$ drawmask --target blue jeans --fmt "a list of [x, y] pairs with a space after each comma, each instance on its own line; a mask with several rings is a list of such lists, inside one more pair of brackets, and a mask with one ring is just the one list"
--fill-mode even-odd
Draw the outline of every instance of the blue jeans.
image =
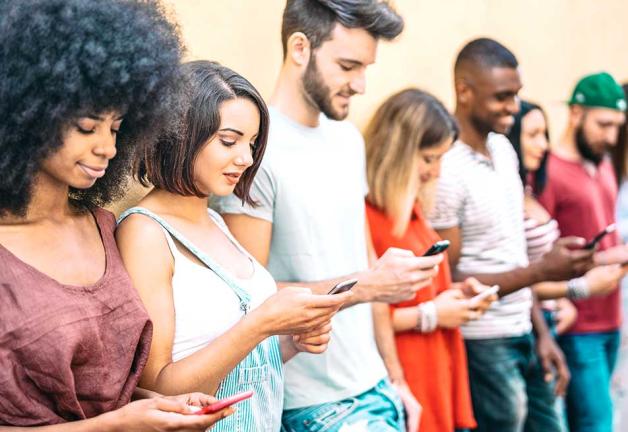
[[571, 432], [612, 432], [613, 412], [610, 391], [611, 376], [615, 366], [620, 343], [620, 335], [618, 330], [612, 332], [572, 335], [561, 336], [558, 340], [567, 360], [571, 375], [571, 380], [567, 393], [567, 415], [569, 426]]
[[403, 406], [396, 392], [387, 379], [384, 379], [371, 389], [357, 396], [335, 402], [284, 411], [282, 420], [284, 429], [289, 432], [336, 432], [341, 430], [343, 426], [352, 431], [381, 432], [405, 431], [405, 426]]
[[472, 401], [478, 426], [475, 432], [561, 432], [561, 426], [554, 405], [555, 398], [552, 385], [544, 381], [543, 372], [536, 354], [535, 338], [531, 333], [519, 337], [515, 337], [475, 340], [466, 340]]

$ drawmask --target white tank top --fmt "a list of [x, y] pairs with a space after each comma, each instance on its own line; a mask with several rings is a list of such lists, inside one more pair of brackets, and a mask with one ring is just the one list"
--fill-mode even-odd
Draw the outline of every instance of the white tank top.
[[[181, 360], [206, 346], [237, 323], [244, 314], [240, 307], [240, 301], [232, 289], [210, 269], [194, 262], [180, 252], [170, 234], [164, 228], [163, 231], [174, 259], [174, 270], [172, 285], [175, 314], [175, 332], [172, 355], [173, 361]], [[252, 277], [244, 279], [233, 277], [251, 296], [251, 309], [255, 309], [265, 300], [277, 291], [276, 283], [266, 269], [247, 253], [229, 232], [221, 217], [212, 210], [208, 210], [212, 219], [222, 231], [253, 264], [254, 270]]]

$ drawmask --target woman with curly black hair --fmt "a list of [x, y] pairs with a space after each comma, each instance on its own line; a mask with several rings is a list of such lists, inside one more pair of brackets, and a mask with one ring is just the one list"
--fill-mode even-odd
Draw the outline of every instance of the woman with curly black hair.
[[[151, 132], [166, 119], [170, 95], [176, 93], [182, 48], [176, 27], [166, 18], [159, 4], [152, 1], [25, 0], [18, 2], [0, 1], [0, 227], [0, 431], [23, 429], [3, 426], [41, 427], [36, 430], [55, 431], [112, 431], [203, 430], [230, 413], [228, 409], [213, 415], [187, 415], [195, 410], [187, 405], [205, 406], [216, 399], [199, 393], [167, 398], [135, 388], [148, 357], [152, 325], [122, 263], [113, 236], [115, 221], [112, 215], [99, 207], [121, 195], [133, 150], [151, 140]], [[131, 403], [130, 398], [155, 397]]]

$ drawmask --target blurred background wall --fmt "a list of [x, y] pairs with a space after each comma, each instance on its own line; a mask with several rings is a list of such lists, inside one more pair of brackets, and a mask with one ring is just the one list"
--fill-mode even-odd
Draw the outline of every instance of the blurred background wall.
[[[380, 44], [377, 61], [367, 72], [367, 93], [353, 99], [350, 119], [360, 126], [364, 125], [380, 101], [395, 91], [408, 86], [418, 86], [432, 92], [453, 108], [452, 68], [455, 55], [467, 41], [480, 36], [494, 37], [513, 51], [520, 62], [524, 85], [521, 95], [539, 103], [549, 110], [553, 135], [561, 129], [565, 116], [564, 103], [578, 78], [589, 72], [607, 70], [621, 82], [628, 80], [628, 0], [395, 0], [394, 4], [406, 21], [406, 28], [397, 41]], [[181, 27], [190, 59], [214, 59], [234, 69], [249, 79], [265, 97], [270, 95], [281, 63], [280, 26], [284, 0], [167, 0]]]
[[[405, 19], [406, 29], [395, 42], [380, 44], [377, 61], [367, 72], [367, 90], [365, 95], [353, 97], [350, 117], [359, 127], [363, 127], [379, 103], [392, 93], [408, 86], [418, 86], [431, 92], [443, 100], [448, 107], [453, 108], [452, 67], [457, 52], [469, 40], [482, 36], [494, 37], [513, 51], [520, 62], [524, 86], [521, 96], [541, 104], [549, 114], [551, 135], [555, 139], [561, 132], [566, 115], [565, 101], [578, 78], [585, 74], [606, 69], [621, 82], [628, 81], [628, 0], [397, 0], [392, 2]], [[267, 98], [272, 91], [282, 58], [280, 28], [284, 0], [163, 0], [180, 25], [188, 50], [187, 59], [210, 59], [219, 61], [246, 76]]]

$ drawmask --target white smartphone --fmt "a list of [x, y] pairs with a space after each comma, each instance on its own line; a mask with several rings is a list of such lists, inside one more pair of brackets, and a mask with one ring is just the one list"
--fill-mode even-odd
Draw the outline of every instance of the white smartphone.
[[498, 285], [494, 285], [490, 287], [481, 292], [470, 299], [470, 302], [474, 303], [478, 303], [490, 296], [497, 293], [499, 291], [499, 287]]

